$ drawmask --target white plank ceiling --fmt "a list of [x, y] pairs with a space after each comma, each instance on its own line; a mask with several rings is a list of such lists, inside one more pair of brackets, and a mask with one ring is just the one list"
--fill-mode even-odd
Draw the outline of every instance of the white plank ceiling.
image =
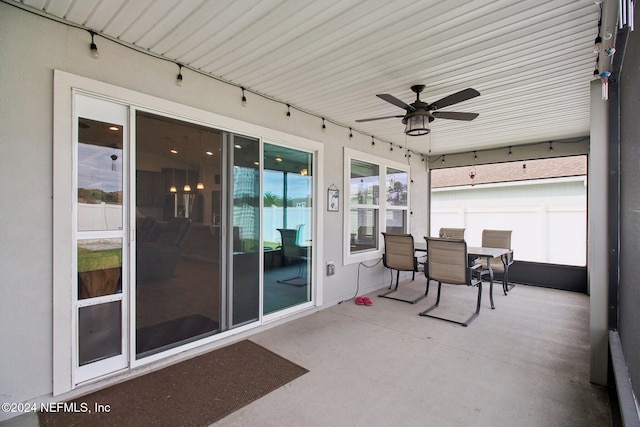
[[[598, 33], [599, 5], [590, 0], [198, 0], [23, 0], [18, 3], [112, 38], [242, 86], [253, 91], [314, 114], [333, 122], [399, 145], [408, 145], [417, 152], [437, 154], [476, 150], [585, 136], [589, 134], [589, 85], [595, 66], [594, 40]], [[442, 110], [480, 113], [478, 118], [470, 122], [435, 119], [429, 136], [405, 137], [400, 118], [358, 123], [356, 119], [403, 114], [403, 110], [374, 96], [383, 92], [410, 103], [416, 99], [409, 86], [416, 84], [427, 85], [421, 98], [429, 103], [470, 86], [480, 92], [481, 96]]]

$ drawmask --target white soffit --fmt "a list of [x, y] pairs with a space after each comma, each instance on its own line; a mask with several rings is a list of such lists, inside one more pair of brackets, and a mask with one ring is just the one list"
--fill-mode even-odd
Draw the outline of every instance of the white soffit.
[[[26, 0], [17, 2], [30, 7], [221, 78], [348, 127], [419, 152], [435, 154], [469, 151], [586, 136], [589, 132], [589, 85], [595, 66], [594, 40], [598, 33], [599, 6], [592, 0], [444, 0], [197, 0]], [[404, 114], [403, 110], [374, 96], [380, 93], [388, 93], [410, 104], [416, 98], [409, 86], [416, 84], [427, 85], [421, 98], [429, 103], [470, 86], [480, 92], [481, 96], [442, 110], [480, 113], [478, 118], [470, 122], [435, 119], [429, 136], [405, 137], [400, 118], [358, 123], [356, 119]]]

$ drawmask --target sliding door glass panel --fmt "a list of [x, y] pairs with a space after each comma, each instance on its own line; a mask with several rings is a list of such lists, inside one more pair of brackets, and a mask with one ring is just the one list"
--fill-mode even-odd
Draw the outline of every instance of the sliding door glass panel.
[[136, 194], [136, 237], [135, 241], [136, 313], [136, 358], [140, 358], [215, 334], [222, 329], [222, 280], [221, 259], [223, 235], [221, 231], [222, 210], [221, 206], [222, 144], [221, 133], [217, 130], [178, 120], [144, 112], [136, 112], [136, 159], [135, 164]]
[[232, 210], [231, 239], [233, 257], [232, 262], [231, 305], [231, 327], [237, 326], [259, 319], [259, 274], [260, 256], [262, 252], [260, 245], [260, 205], [259, 201], [260, 189], [260, 147], [259, 140], [237, 135], [230, 135], [230, 142], [233, 154]]
[[264, 303], [263, 312], [266, 314], [311, 301], [311, 269], [312, 233], [313, 185], [312, 154], [275, 145], [264, 144], [264, 220], [263, 232], [264, 248]]

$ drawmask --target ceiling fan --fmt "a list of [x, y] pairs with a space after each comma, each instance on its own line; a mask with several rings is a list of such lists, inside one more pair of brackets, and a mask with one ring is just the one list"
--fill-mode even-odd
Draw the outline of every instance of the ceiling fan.
[[431, 104], [425, 102], [420, 100], [420, 94], [424, 89], [426, 85], [415, 85], [410, 88], [416, 94], [416, 101], [411, 104], [408, 104], [389, 94], [381, 94], [375, 95], [380, 98], [394, 105], [406, 110], [406, 114], [374, 118], [362, 119], [356, 120], [356, 122], [364, 122], [392, 118], [402, 118], [402, 123], [406, 125], [405, 132], [407, 135], [414, 136], [426, 135], [430, 132], [429, 123], [436, 118], [466, 121], [470, 121], [476, 118], [480, 114], [474, 113], [436, 111], [442, 108], [462, 102], [471, 99], [480, 95], [478, 91], [472, 88], [468, 88], [445, 97]]

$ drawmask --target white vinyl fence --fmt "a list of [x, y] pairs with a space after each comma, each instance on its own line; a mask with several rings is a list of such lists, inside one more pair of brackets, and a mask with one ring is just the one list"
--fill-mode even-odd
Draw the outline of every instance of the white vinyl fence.
[[431, 196], [431, 236], [437, 236], [441, 227], [466, 228], [465, 237], [469, 246], [481, 246], [482, 229], [512, 229], [512, 246], [516, 260], [582, 266], [586, 266], [586, 177], [572, 177], [518, 182], [434, 189]]

